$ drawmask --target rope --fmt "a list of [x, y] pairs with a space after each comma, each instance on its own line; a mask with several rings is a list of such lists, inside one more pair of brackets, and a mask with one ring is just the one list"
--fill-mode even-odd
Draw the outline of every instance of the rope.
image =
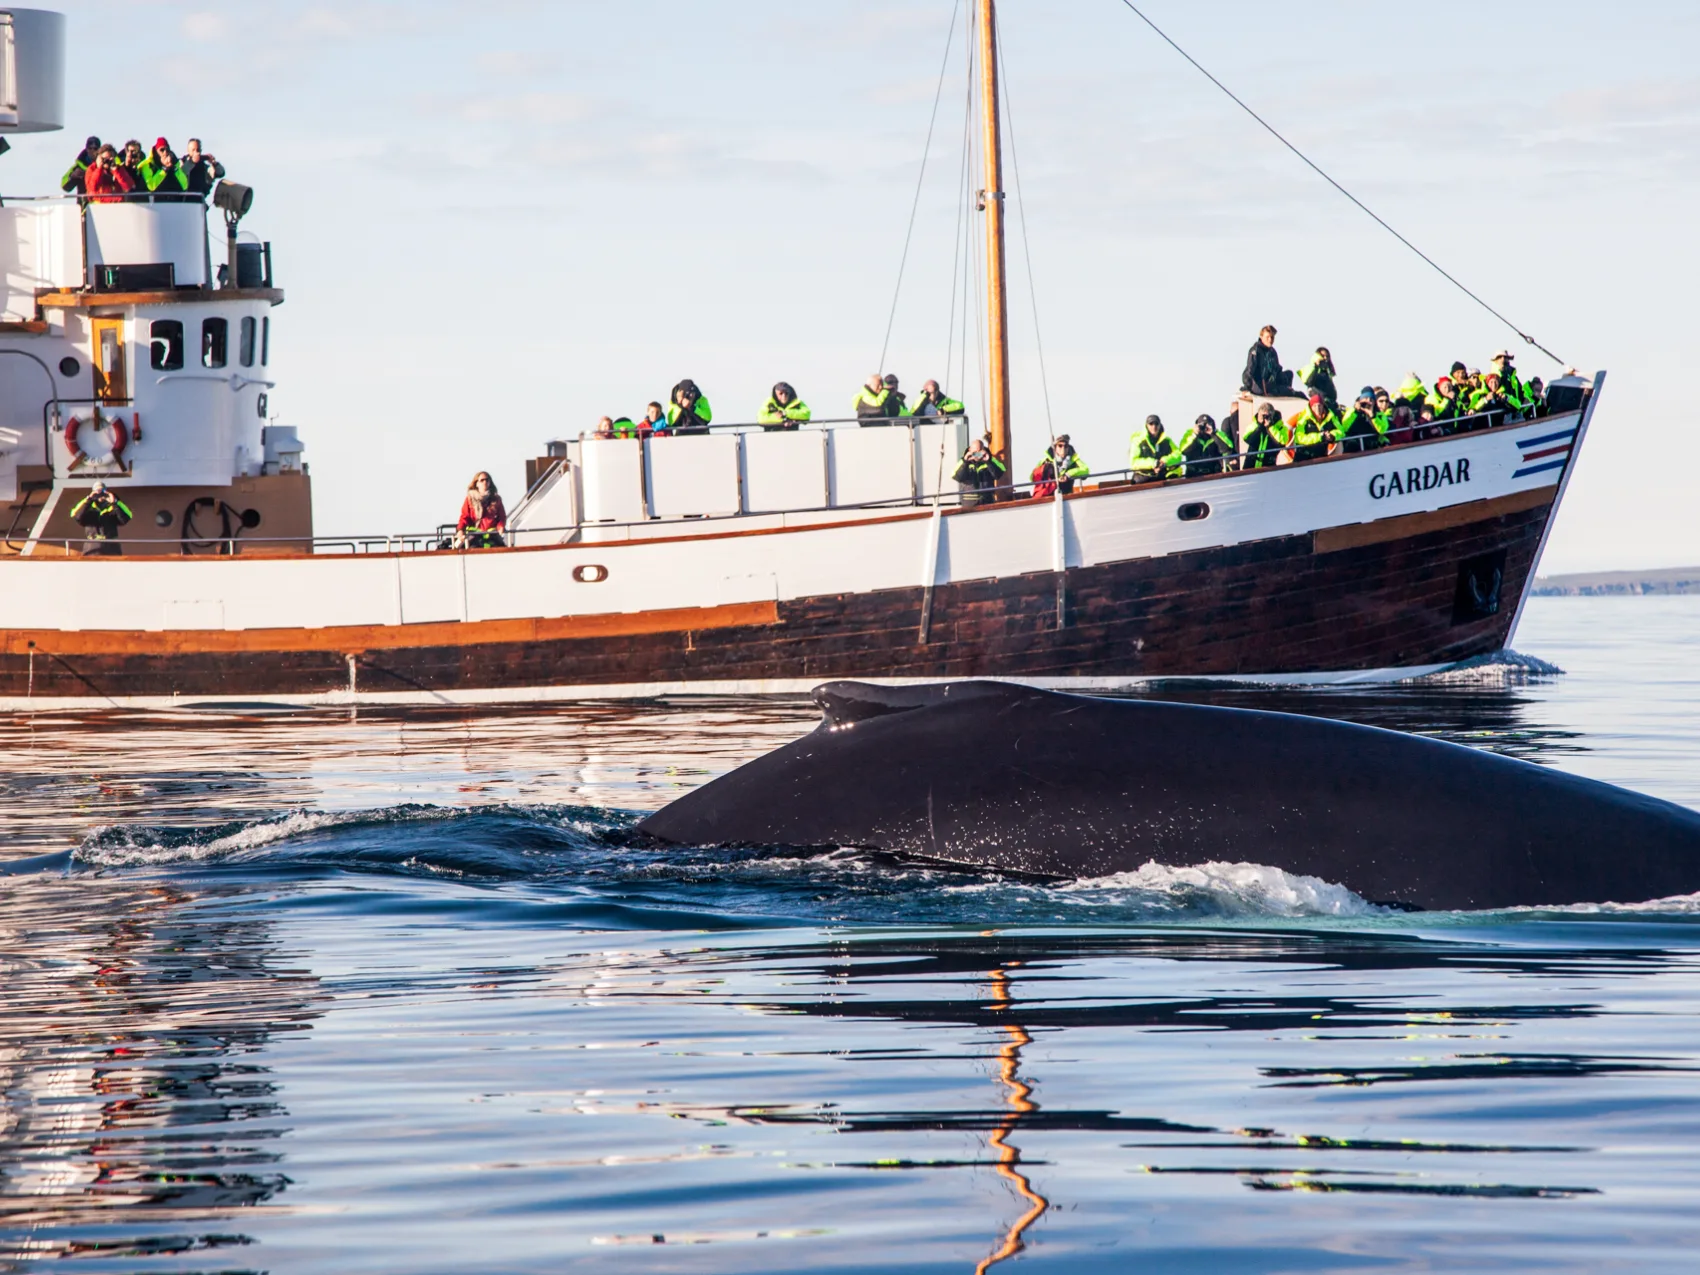
[[1164, 41], [1305, 164], [1444, 278], [1533, 347], [1562, 366], [1570, 366], [1457, 279], [1322, 169], [1173, 40], [1130, 0], [1120, 1]]
[[998, 46], [1000, 77], [1003, 88], [1005, 115], [1008, 127], [1018, 220], [1021, 230], [1022, 245], [1035, 333], [1035, 340], [1048, 428], [1053, 444], [1056, 437], [1043, 348], [1037, 300], [1021, 183], [1018, 153], [1006, 60], [1001, 41]]
[[878, 364], [880, 370], [884, 370], [898, 306], [907, 258], [911, 244], [944, 85], [955, 32], [955, 23], [961, 0], [953, 0], [953, 8], [947, 32], [947, 40], [942, 61], [916, 188], [904, 244], [892, 306]]

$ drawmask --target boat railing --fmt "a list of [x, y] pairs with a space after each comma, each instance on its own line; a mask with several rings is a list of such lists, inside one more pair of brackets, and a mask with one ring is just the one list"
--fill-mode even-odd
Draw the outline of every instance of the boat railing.
[[919, 424], [935, 424], [969, 420], [968, 413], [933, 413], [928, 415], [913, 414], [897, 417], [812, 417], [807, 420], [780, 423], [755, 421], [713, 422], [706, 425], [679, 428], [663, 425], [653, 429], [642, 428], [643, 422], [635, 422], [626, 433], [598, 434], [593, 431], [582, 431], [576, 441], [598, 438], [669, 436], [682, 437], [731, 432], [796, 432], [844, 426], [879, 427], [898, 427]]
[[[991, 489], [940, 491], [921, 497], [895, 498], [848, 506], [816, 506], [761, 515], [737, 513], [524, 527], [508, 537], [522, 536], [530, 548], [577, 542], [591, 544], [641, 540], [681, 533], [693, 536], [710, 534], [706, 528], [748, 522], [757, 517], [797, 527], [833, 525], [829, 517], [852, 512], [876, 514], [1018, 505], [1052, 497], [1054, 483], [1028, 479]], [[117, 543], [122, 550], [142, 550], [134, 556], [216, 556], [320, 554], [350, 556], [406, 555], [439, 552], [487, 552], [457, 537], [455, 524], [445, 522], [432, 531], [319, 537], [259, 537], [245, 534], [222, 538], [124, 537]], [[1218, 473], [1158, 478], [1131, 468], [1097, 470], [1066, 485], [1072, 494], [1139, 486], [1172, 490], [1257, 471], [1226, 467]], [[1492, 411], [1445, 423], [1454, 426], [1481, 419], [1484, 426], [1435, 438], [1390, 444], [1376, 451], [1391, 451], [1455, 439], [1466, 433], [1532, 423], [1533, 418], [1493, 421], [1501, 413]], [[66, 555], [97, 554], [114, 543], [87, 537], [40, 538], [35, 544], [60, 548]], [[1361, 453], [1338, 453], [1308, 461], [1297, 461], [1283, 448], [1271, 470], [1343, 459]], [[1207, 516], [1208, 503], [1188, 501], [1177, 507], [1177, 515], [1184, 520]], [[1244, 458], [1241, 452], [1224, 458], [1231, 465]]]
[[239, 286], [272, 287], [269, 245], [247, 242], [239, 247], [240, 279], [222, 277], [213, 259], [206, 198], [196, 192], [157, 192], [7, 196], [0, 210], [0, 221], [16, 226], [15, 235], [40, 246], [10, 280], [7, 289], [7, 316], [31, 319], [36, 296], [49, 291], [142, 292]]

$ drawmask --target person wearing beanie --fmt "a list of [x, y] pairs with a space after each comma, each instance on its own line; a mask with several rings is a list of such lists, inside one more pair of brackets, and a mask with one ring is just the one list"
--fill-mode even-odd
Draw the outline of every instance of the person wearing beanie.
[[98, 136], [90, 135], [61, 180], [61, 189], [68, 193], [79, 193], [85, 188], [87, 170], [93, 166], [102, 144]]
[[1036, 484], [1034, 496], [1053, 495], [1058, 491], [1066, 495], [1072, 491], [1076, 481], [1089, 476], [1089, 468], [1073, 447], [1069, 434], [1055, 436], [1049, 449], [1032, 471], [1030, 478]]
[[1340, 452], [1350, 454], [1379, 449], [1387, 444], [1383, 433], [1388, 421], [1376, 413], [1376, 397], [1374, 387], [1364, 386], [1360, 392], [1352, 408], [1342, 419], [1340, 438]]
[[1194, 427], [1184, 435], [1179, 447], [1181, 462], [1175, 476], [1194, 477], [1222, 473], [1229, 465], [1233, 450], [1231, 444], [1219, 431], [1213, 416], [1202, 414], [1196, 418]]
[[712, 417], [712, 410], [708, 401], [693, 380], [686, 378], [676, 384], [671, 392], [666, 417], [669, 430], [674, 433], [685, 434], [707, 433]]
[[160, 136], [147, 158], [142, 161], [137, 170], [145, 189], [160, 199], [186, 198], [189, 187], [186, 174], [166, 139]]
[[1329, 409], [1320, 390], [1312, 390], [1309, 395], [1307, 405], [1295, 413], [1289, 423], [1291, 433], [1292, 459], [1298, 462], [1326, 457], [1343, 429], [1339, 416]]

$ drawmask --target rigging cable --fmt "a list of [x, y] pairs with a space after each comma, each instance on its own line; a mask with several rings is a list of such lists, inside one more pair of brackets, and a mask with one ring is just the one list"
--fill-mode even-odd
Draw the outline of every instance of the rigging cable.
[[941, 66], [912, 208], [905, 239], [892, 306], [878, 366], [883, 373], [898, 306], [903, 278], [923, 188], [926, 170], [954, 38], [956, 17], [962, 0], [953, 0], [953, 8], [947, 32], [947, 40]]
[[1457, 279], [1322, 169], [1173, 40], [1130, 0], [1121, 0], [1122, 4], [1139, 18], [1166, 43], [1305, 164], [1442, 276], [1529, 344], [1562, 366], [1570, 366]]
[[1017, 216], [1021, 230], [1022, 245], [1034, 325], [1036, 348], [1049, 434], [1054, 444], [1056, 438], [1044, 355], [1037, 300], [1021, 183], [1018, 153], [1006, 60], [1001, 41], [998, 46], [1000, 81], [1003, 87], [1004, 111], [1008, 126], [1010, 150], [1016, 197]]

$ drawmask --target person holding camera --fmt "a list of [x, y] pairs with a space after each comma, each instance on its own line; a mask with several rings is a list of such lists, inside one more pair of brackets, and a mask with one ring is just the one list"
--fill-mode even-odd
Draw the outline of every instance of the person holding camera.
[[670, 395], [670, 404], [665, 415], [670, 432], [678, 434], [695, 434], [706, 433], [712, 418], [712, 410], [708, 401], [694, 382], [687, 377], [675, 385]]
[[188, 180], [178, 160], [165, 138], [157, 139], [153, 150], [140, 165], [138, 170], [147, 190], [161, 200], [185, 198], [188, 191]]
[[1232, 456], [1233, 450], [1227, 439], [1218, 431], [1214, 417], [1202, 413], [1196, 420], [1193, 428], [1184, 435], [1179, 448], [1180, 462], [1175, 471], [1175, 476], [1190, 477], [1222, 473], [1229, 464], [1228, 458]]
[[960, 401], [955, 399], [942, 390], [938, 382], [930, 379], [924, 385], [921, 393], [912, 413], [915, 417], [948, 416], [960, 416], [965, 414], [965, 407]]
[[84, 190], [91, 200], [104, 203], [119, 202], [136, 188], [132, 173], [120, 164], [116, 150], [111, 144], [100, 146], [93, 163], [84, 174]]
[[226, 175], [225, 167], [211, 155], [203, 152], [201, 140], [197, 138], [189, 138], [181, 163], [187, 179], [187, 188], [190, 193], [203, 200], [209, 196], [214, 185]]
[[990, 449], [990, 437], [982, 435], [973, 441], [963, 455], [952, 477], [964, 490], [961, 502], [964, 507], [972, 507], [996, 500], [995, 490], [1005, 482], [1008, 468]]
[[119, 529], [132, 518], [132, 512], [101, 482], [97, 482], [89, 494], [72, 509], [71, 518], [86, 530], [82, 551], [86, 555], [122, 555], [122, 549], [118, 541]]

